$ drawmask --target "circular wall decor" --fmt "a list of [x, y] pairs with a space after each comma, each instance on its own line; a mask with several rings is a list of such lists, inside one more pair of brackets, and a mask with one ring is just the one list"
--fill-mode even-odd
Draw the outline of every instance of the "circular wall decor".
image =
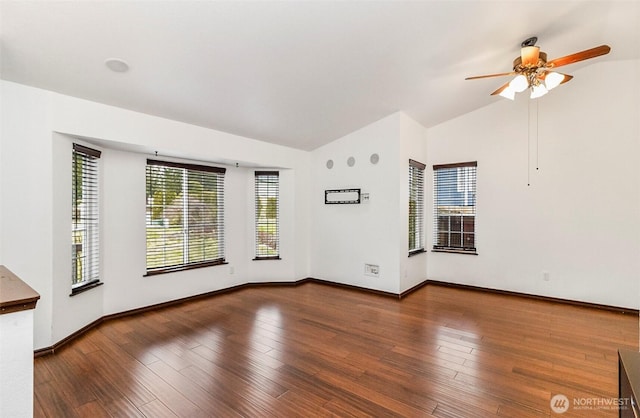
[[329, 159], [328, 161], [327, 159], [326, 166], [328, 169], [332, 169], [334, 164], [333, 160]]
[[375, 153], [370, 156], [370, 162], [373, 164], [377, 164], [379, 161], [379, 155], [376, 153]]
[[355, 158], [351, 156], [351, 157], [348, 158], [347, 163], [349, 167], [353, 167], [355, 164]]

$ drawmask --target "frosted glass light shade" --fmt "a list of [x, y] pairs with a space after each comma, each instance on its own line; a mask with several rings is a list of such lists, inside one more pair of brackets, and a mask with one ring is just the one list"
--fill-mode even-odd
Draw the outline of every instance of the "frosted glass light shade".
[[550, 72], [546, 75], [545, 80], [545, 85], [547, 90], [550, 90], [556, 87], [560, 84], [561, 84], [565, 77], [564, 75], [556, 72]]
[[529, 84], [527, 78], [523, 75], [521, 74], [517, 76], [509, 83], [509, 88], [518, 93], [522, 92], [528, 88]]
[[541, 97], [549, 92], [547, 89], [544, 85], [540, 84], [533, 87], [532, 90], [530, 98], [532, 99]]
[[516, 91], [512, 89], [510, 85], [509, 86], [500, 92], [499, 95], [503, 97], [508, 99], [513, 100], [515, 99], [515, 95]]

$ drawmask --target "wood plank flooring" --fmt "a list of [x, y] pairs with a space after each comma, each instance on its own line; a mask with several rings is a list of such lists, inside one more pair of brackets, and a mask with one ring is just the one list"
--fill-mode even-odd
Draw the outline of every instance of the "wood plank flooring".
[[[638, 316], [515, 297], [429, 285], [418, 290], [402, 300], [314, 283], [308, 283], [295, 287], [261, 287], [245, 289], [104, 323], [53, 355], [35, 359], [35, 417], [339, 417], [390, 416], [415, 417], [554, 417], [549, 400], [556, 394], [564, 394], [569, 399], [617, 399], [617, 348], [638, 349]], [[617, 417], [618, 409], [578, 409], [573, 406], [561, 417]]]

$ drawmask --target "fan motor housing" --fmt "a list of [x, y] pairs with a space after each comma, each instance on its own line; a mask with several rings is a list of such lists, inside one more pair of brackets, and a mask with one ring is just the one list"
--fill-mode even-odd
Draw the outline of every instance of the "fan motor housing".
[[[522, 71], [525, 67], [522, 66], [522, 58], [523, 57], [519, 56], [514, 59], [513, 64], [513, 70], [517, 72], [518, 72]], [[540, 51], [539, 54], [538, 62], [536, 66], [536, 67], [540, 67], [545, 65], [547, 61], [547, 54], [544, 52]]]

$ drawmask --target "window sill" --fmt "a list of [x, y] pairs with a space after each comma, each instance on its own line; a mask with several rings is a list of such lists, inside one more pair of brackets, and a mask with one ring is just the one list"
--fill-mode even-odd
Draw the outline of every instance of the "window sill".
[[224, 260], [216, 260], [216, 261], [201, 263], [164, 268], [148, 271], [142, 276], [145, 277], [163, 274], [196, 269], [201, 268], [229, 264]]
[[447, 253], [457, 254], [476, 255], [477, 257], [478, 253], [475, 250], [471, 251], [460, 250], [452, 249], [433, 249], [430, 251], [434, 252]]
[[104, 283], [98, 280], [94, 280], [83, 285], [73, 288], [71, 294], [69, 294], [70, 297], [75, 296], [79, 294], [89, 290], [100, 286], [104, 284]]
[[271, 256], [267, 257], [256, 257], [252, 260], [255, 261], [274, 260], [283, 260], [279, 257], [281, 256]]
[[420, 249], [411, 251], [408, 253], [408, 257], [411, 257], [419, 254], [426, 253], [426, 250], [424, 248]]

